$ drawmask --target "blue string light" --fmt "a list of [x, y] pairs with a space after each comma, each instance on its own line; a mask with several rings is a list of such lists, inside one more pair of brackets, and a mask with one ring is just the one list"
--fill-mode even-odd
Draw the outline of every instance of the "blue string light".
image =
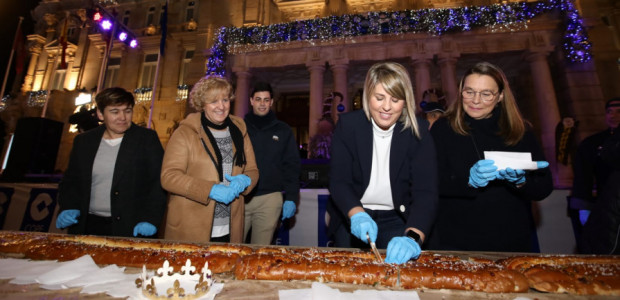
[[282, 43], [301, 41], [314, 43], [366, 35], [381, 35], [411, 33], [427, 33], [431, 35], [470, 31], [475, 28], [508, 29], [517, 30], [528, 21], [545, 13], [558, 10], [563, 14], [565, 31], [562, 44], [565, 56], [569, 61], [582, 63], [592, 60], [591, 46], [581, 17], [571, 0], [546, 0], [548, 1], [510, 3], [446, 9], [430, 9], [370, 12], [361, 14], [349, 14], [262, 26], [240, 27], [222, 27], [218, 33], [207, 64], [207, 74], [225, 75], [226, 54], [233, 49], [240, 49], [245, 46], [260, 50], [280, 47]]

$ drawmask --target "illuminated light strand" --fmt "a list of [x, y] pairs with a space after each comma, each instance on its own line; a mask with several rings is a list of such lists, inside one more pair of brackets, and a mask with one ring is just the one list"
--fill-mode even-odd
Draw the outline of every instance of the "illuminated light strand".
[[530, 20], [542, 14], [557, 10], [563, 12], [565, 29], [562, 44], [565, 57], [572, 62], [586, 62], [592, 59], [591, 47], [583, 21], [571, 0], [546, 0], [548, 1], [511, 3], [444, 9], [430, 9], [371, 12], [360, 14], [350, 14], [262, 26], [240, 27], [222, 27], [218, 32], [207, 63], [207, 73], [224, 76], [227, 53], [241, 53], [245, 51], [263, 51], [273, 49], [280, 49], [294, 43], [306, 43], [314, 45], [331, 42], [347, 41], [355, 44], [355, 37], [371, 35], [401, 35], [405, 33], [426, 33], [437, 36], [448, 33], [469, 31], [475, 28], [487, 28], [490, 32], [524, 30]]

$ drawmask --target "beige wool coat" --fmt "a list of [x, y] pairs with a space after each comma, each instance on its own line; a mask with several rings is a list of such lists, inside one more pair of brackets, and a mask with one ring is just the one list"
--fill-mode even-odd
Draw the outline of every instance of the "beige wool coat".
[[[171, 137], [166, 147], [162, 165], [161, 180], [162, 187], [170, 193], [169, 197], [164, 234], [164, 238], [168, 240], [179, 240], [197, 242], [209, 242], [211, 234], [214, 212], [216, 201], [209, 198], [212, 186], [219, 183], [218, 170], [204, 148], [202, 141], [206, 144], [211, 153], [215, 153], [213, 147], [201, 125], [200, 112], [190, 114], [182, 121]], [[244, 220], [244, 196], [252, 190], [258, 181], [259, 175], [252, 146], [245, 123], [241, 118], [231, 115], [231, 120], [240, 130], [243, 135], [246, 165], [242, 167], [233, 165], [232, 176], [244, 174], [251, 178], [251, 183], [240, 196], [231, 203], [230, 238], [231, 243], [242, 243]]]

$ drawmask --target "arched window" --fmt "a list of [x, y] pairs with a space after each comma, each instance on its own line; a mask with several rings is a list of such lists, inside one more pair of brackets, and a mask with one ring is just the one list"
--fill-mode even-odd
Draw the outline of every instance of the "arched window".
[[118, 82], [118, 78], [120, 74], [121, 57], [111, 57], [108, 62], [105, 79], [104, 86], [106, 88], [117, 86]]
[[130, 11], [128, 9], [127, 12], [126, 10], [122, 19], [122, 23], [126, 26], [128, 26], [129, 19], [130, 15]]
[[186, 8], [186, 16], [185, 21], [187, 22], [194, 18], [195, 1], [189, 1]]
[[64, 88], [64, 84], [66, 76], [66, 69], [57, 69], [53, 77], [51, 89], [56, 90], [60, 90], [61, 92]]
[[181, 66], [179, 76], [179, 85], [183, 85], [187, 83], [185, 81], [188, 68], [189, 70], [189, 65], [194, 55], [194, 50], [186, 50], [185, 53]]
[[147, 20], [145, 25], [148, 26], [152, 24], [154, 25], [154, 21], [155, 7], [150, 7], [148, 11], [146, 20]]
[[157, 66], [158, 54], [148, 54], [144, 56], [144, 59], [140, 79], [141, 87], [152, 88], [154, 83], [156, 68]]

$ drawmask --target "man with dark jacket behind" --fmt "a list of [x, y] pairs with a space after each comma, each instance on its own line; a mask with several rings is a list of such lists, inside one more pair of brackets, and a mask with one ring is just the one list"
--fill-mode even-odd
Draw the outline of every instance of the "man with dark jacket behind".
[[[607, 139], [603, 144], [600, 150], [600, 154], [601, 158], [604, 162], [608, 163], [612, 170], [607, 178], [607, 182], [602, 189], [589, 217], [583, 228], [583, 247], [582, 252], [589, 254], [612, 254], [616, 255], [620, 254], [620, 184], [620, 143], [620, 134], [616, 133]], [[619, 133], [620, 126], [613, 131]]]
[[[610, 176], [614, 170], [614, 166], [610, 162], [603, 159], [602, 150], [605, 149], [604, 144], [609, 140], [615, 138], [619, 135], [618, 128], [620, 121], [620, 97], [607, 100], [605, 107], [605, 121], [608, 128], [586, 138], [579, 144], [573, 167], [574, 174], [572, 194], [568, 198], [568, 211], [571, 218], [579, 252], [583, 253], [588, 252], [583, 243], [583, 226], [593, 218], [597, 218], [597, 216], [590, 216], [591, 211], [597, 206], [604, 190], [608, 188], [607, 184], [611, 183], [612, 187], [617, 186], [617, 182], [610, 181]], [[595, 189], [596, 193], [592, 193]]]
[[[251, 238], [250, 243], [267, 245], [271, 244], [272, 239], [281, 212], [282, 220], [293, 217], [296, 210], [296, 204], [299, 200], [299, 191], [300, 159], [294, 135], [290, 127], [285, 123], [277, 119], [271, 108], [274, 102], [272, 89], [269, 84], [262, 82], [257, 82], [251, 94], [250, 103], [253, 109], [245, 117], [248, 131], [254, 150], [260, 178], [255, 189], [246, 201], [244, 235], [246, 239], [251, 228]], [[282, 191], [286, 197], [284, 203]]]

